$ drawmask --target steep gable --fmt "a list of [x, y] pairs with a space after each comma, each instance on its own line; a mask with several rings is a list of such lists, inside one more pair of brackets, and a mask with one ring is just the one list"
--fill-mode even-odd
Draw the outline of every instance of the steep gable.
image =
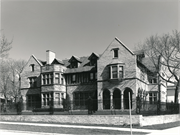
[[111, 71], [109, 66], [113, 65], [117, 65], [118, 68], [118, 65], [123, 67], [123, 71], [124, 77], [135, 77], [136, 75], [135, 70], [136, 72], [136, 55], [123, 43], [117, 38], [115, 38], [105, 50], [99, 58], [98, 61], [98, 79], [101, 80], [109, 79], [110, 77], [110, 72], [113, 72]]

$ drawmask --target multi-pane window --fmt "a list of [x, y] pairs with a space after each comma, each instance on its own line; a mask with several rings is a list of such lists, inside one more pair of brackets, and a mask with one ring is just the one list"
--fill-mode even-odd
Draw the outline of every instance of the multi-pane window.
[[112, 66], [112, 77], [113, 79], [118, 78], [117, 70], [117, 66]]
[[57, 84], [61, 83], [59, 81], [59, 73], [55, 73], [55, 83]]
[[53, 93], [43, 93], [42, 95], [43, 101], [43, 105], [45, 106], [49, 105], [48, 106], [52, 104], [53, 98]]
[[156, 84], [157, 82], [157, 78], [152, 78], [148, 81], [152, 84]]
[[122, 79], [123, 77], [124, 72], [123, 67], [123, 66], [116, 65], [112, 65], [111, 67], [110, 65], [110, 79]]
[[37, 79], [36, 81], [37, 77], [29, 77], [29, 83], [31, 88], [37, 87]]
[[49, 74], [43, 74], [42, 77], [42, 81], [43, 85], [46, 85], [53, 84], [53, 74], [51, 73], [47, 73]]
[[153, 92], [151, 93], [149, 93], [149, 103], [152, 104], [156, 103], [157, 101], [157, 93]]

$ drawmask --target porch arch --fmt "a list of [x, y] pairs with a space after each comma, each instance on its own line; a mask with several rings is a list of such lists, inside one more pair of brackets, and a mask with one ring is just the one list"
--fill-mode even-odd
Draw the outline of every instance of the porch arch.
[[124, 93], [124, 109], [129, 109], [129, 93], [130, 91], [130, 96], [131, 106], [131, 110], [132, 108], [132, 93], [133, 93], [132, 89], [128, 88], [125, 88]]
[[121, 109], [121, 91], [117, 88], [115, 88], [113, 94], [113, 105], [114, 109]]
[[106, 88], [103, 92], [103, 109], [110, 109], [110, 91], [107, 89]]

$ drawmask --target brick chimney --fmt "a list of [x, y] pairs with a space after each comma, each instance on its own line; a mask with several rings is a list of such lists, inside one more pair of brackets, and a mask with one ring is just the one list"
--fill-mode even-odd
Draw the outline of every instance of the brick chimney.
[[55, 53], [49, 50], [47, 50], [46, 53], [46, 58], [47, 64], [51, 64], [55, 58]]

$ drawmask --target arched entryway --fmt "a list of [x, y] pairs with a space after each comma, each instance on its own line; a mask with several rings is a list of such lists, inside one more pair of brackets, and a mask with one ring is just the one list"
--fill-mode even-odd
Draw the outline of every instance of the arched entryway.
[[132, 109], [132, 90], [130, 88], [126, 88], [124, 92], [124, 109], [129, 109], [129, 92], [130, 92], [131, 106]]
[[106, 90], [103, 91], [103, 109], [110, 109], [110, 91], [106, 89]]
[[121, 91], [119, 89], [115, 89], [113, 93], [113, 105], [114, 109], [121, 109]]

